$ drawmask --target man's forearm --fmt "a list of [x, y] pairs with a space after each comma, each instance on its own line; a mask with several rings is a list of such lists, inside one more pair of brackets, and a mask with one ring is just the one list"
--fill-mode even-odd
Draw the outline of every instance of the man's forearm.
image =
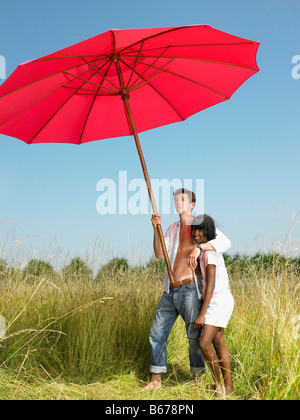
[[160, 241], [158, 230], [157, 228], [154, 228], [154, 237], [153, 242], [154, 252], [157, 259], [162, 259], [163, 257], [163, 253]]
[[223, 253], [227, 251], [231, 246], [231, 243], [229, 239], [220, 231], [219, 232], [218, 230], [216, 239], [214, 239], [208, 242], [200, 244], [195, 244], [196, 248], [200, 248], [200, 245], [203, 251], [214, 251], [218, 253]]
[[205, 242], [207, 243], [197, 244], [195, 242], [194, 246], [200, 249], [201, 246], [202, 251], [215, 251], [215, 249], [209, 242]]
[[227, 251], [231, 246], [231, 243], [227, 236], [222, 233], [221, 231], [217, 230], [216, 229], [217, 234], [216, 239], [209, 241], [212, 246], [217, 253], [223, 253]]

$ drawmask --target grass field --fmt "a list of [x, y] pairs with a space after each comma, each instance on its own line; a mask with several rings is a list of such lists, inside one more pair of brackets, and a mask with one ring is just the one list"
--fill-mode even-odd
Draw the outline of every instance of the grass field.
[[[168, 373], [163, 376], [163, 388], [143, 394], [138, 391], [149, 379], [149, 346], [148, 337], [157, 305], [162, 293], [164, 266], [158, 262], [149, 262], [146, 267], [130, 267], [125, 260], [116, 259], [102, 268], [94, 278], [86, 263], [76, 259], [60, 273], [55, 272], [49, 264], [32, 260], [24, 270], [8, 266], [2, 259], [0, 266], [0, 312], [2, 323], [0, 346], [0, 399], [85, 399], [128, 400], [134, 399], [181, 400], [214, 399], [214, 393], [210, 373], [205, 374], [195, 387], [189, 369], [186, 332], [182, 320], [178, 319], [171, 333], [168, 349]], [[277, 254], [261, 255], [253, 257], [225, 256], [235, 303], [234, 313], [226, 330], [227, 346], [232, 358], [233, 379], [236, 391], [235, 399], [250, 400], [299, 399], [300, 371], [299, 355], [300, 343], [299, 290], [300, 260], [284, 258]]]

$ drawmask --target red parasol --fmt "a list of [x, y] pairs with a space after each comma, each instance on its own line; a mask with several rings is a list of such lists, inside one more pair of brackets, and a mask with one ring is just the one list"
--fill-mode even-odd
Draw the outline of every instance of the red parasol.
[[[157, 210], [145, 162], [137, 133], [157, 127], [184, 120], [195, 113], [223, 101], [228, 100], [238, 87], [259, 70], [256, 63], [256, 55], [259, 43], [231, 35], [206, 25], [178, 27], [119, 30], [111, 30], [99, 35], [41, 58], [21, 64], [0, 87], [0, 133], [19, 138], [29, 144], [38, 143], [68, 143], [79, 144], [100, 139], [131, 135], [134, 135], [154, 214]], [[160, 237], [170, 279], [173, 280], [172, 274], [161, 227], [159, 227]]]

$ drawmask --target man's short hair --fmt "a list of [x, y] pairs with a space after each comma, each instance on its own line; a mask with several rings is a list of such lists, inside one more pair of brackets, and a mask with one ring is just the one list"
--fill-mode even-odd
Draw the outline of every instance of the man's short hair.
[[196, 203], [196, 197], [194, 193], [192, 191], [185, 188], [179, 188], [173, 193], [174, 197], [179, 194], [187, 194], [187, 195], [189, 199], [190, 203]]

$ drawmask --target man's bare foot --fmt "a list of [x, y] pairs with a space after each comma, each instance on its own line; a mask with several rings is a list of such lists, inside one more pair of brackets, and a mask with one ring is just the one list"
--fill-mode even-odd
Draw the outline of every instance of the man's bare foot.
[[152, 377], [151, 382], [139, 391], [142, 392], [158, 389], [161, 387], [161, 374], [153, 374]]
[[161, 382], [153, 382], [151, 381], [150, 383], [140, 390], [140, 392], [144, 392], [157, 389], [161, 388]]

